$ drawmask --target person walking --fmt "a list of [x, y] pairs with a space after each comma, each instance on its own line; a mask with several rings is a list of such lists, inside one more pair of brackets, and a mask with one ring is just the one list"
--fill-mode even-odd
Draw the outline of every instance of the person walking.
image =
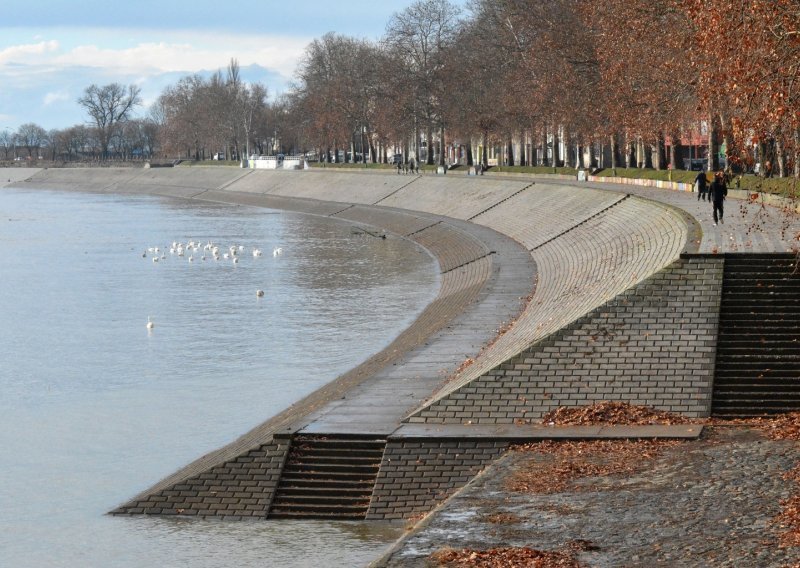
[[698, 200], [706, 200], [707, 188], [707, 180], [705, 171], [700, 171], [695, 179], [695, 184], [697, 188], [698, 194]]
[[723, 217], [724, 213], [723, 203], [727, 194], [727, 185], [723, 171], [716, 172], [714, 180], [711, 185], [709, 191], [709, 195], [713, 208], [713, 215], [714, 227], [719, 223], [724, 223]]

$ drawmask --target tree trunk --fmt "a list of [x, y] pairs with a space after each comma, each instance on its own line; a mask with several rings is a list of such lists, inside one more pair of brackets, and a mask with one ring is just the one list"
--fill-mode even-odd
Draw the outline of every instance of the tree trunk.
[[800, 178], [800, 128], [796, 128], [794, 132], [794, 178]]
[[507, 155], [506, 166], [515, 166], [515, 161], [513, 143], [513, 139], [509, 138], [507, 142]]
[[445, 128], [443, 123], [440, 128], [439, 154], [438, 165], [441, 166], [445, 166], [445, 151], [446, 147], [445, 140]]
[[777, 175], [781, 178], [785, 177], [785, 154], [783, 145], [781, 139], [780, 132], [775, 141], [775, 153], [778, 171]]
[[716, 123], [716, 115], [712, 114], [709, 121], [708, 146], [708, 171], [719, 171], [718, 141]]
[[631, 161], [632, 155], [632, 147], [633, 145], [628, 134], [626, 132], [625, 137], [624, 149], [625, 153], [624, 158], [625, 168], [628, 169], [631, 167], [632, 159]]
[[538, 158], [538, 165], [546, 167], [548, 164], [548, 144], [547, 127], [543, 126], [540, 131], [541, 136], [540, 141], [540, 152]]
[[434, 158], [432, 149], [433, 145], [432, 128], [428, 127], [426, 134], [426, 165], [434, 165]]
[[466, 146], [466, 158], [467, 166], [473, 166], [474, 164], [473, 154], [472, 150], [472, 146], [471, 139], [470, 141]]
[[571, 145], [571, 141], [570, 134], [566, 127], [563, 127], [561, 136], [564, 150], [564, 159], [563, 164], [565, 168], [569, 168], [573, 167], [573, 151]]
[[682, 148], [679, 135], [676, 133], [671, 134], [671, 142], [670, 147], [671, 149], [669, 158], [670, 160], [670, 166], [672, 170], [678, 169], [678, 158], [682, 152]]
[[481, 158], [481, 164], [484, 170], [488, 168], [488, 141], [489, 137], [488, 134], [488, 130], [484, 130], [483, 135], [483, 146]]

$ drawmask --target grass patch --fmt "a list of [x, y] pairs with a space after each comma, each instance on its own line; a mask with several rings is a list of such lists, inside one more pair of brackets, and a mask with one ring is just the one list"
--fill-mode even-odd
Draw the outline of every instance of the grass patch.
[[562, 175], [577, 176], [577, 169], [573, 168], [560, 167], [534, 166], [491, 166], [487, 171], [495, 173], [510, 173], [533, 174], [555, 174]]
[[375, 163], [336, 163], [312, 162], [308, 165], [313, 168], [357, 169], [370, 169], [387, 170], [396, 169], [396, 167], [391, 164]]
[[197, 160], [199, 161], [191, 160], [183, 160], [176, 166], [179, 167], [210, 166], [217, 167], [223, 166], [232, 167], [230, 166], [240, 167], [241, 163], [239, 161], [231, 160]]

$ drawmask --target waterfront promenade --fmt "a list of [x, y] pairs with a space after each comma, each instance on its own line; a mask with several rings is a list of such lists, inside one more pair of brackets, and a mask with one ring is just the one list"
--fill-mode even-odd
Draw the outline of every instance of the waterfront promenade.
[[[350, 171], [262, 172], [223, 168], [178, 168], [153, 170], [47, 170], [26, 172], [0, 185], [27, 188], [147, 194], [265, 206], [327, 216], [361, 227], [374, 227], [417, 242], [439, 260], [441, 283], [438, 297], [409, 329], [373, 358], [220, 450], [201, 458], [143, 492], [120, 509], [127, 513], [175, 514], [179, 497], [204, 506], [186, 514], [241, 518], [245, 509], [263, 517], [270, 496], [262, 497], [252, 508], [228, 509], [206, 502], [193, 480], [220, 482], [240, 455], [275, 447], [276, 436], [294, 433], [374, 434], [418, 438], [444, 436], [511, 440], [533, 436], [535, 418], [560, 400], [525, 400], [509, 411], [487, 404], [486, 412], [476, 405], [462, 417], [452, 404], [477, 380], [522, 351], [581, 319], [681, 260], [682, 253], [785, 252], [797, 248], [793, 237], [800, 229], [796, 217], [784, 228], [785, 216], [771, 208], [767, 216], [755, 205], [728, 199], [725, 225], [712, 226], [710, 205], [687, 193], [630, 186], [521, 177], [410, 176]], [[628, 399], [644, 405], [655, 399], [660, 406], [698, 416], [708, 412], [708, 401], [699, 397], [704, 388], [688, 386], [684, 399], [646, 392]], [[376, 518], [401, 518], [438, 502], [449, 493], [443, 491], [424, 503], [373, 510]], [[570, 404], [593, 402], [611, 394], [594, 390], [575, 392]], [[502, 443], [485, 451], [475, 471], [505, 448]], [[264, 493], [275, 479], [268, 479], [259, 490]]]

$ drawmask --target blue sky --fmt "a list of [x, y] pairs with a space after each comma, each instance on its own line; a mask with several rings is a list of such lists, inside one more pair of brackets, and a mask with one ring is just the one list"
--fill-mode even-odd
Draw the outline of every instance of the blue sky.
[[[116, 82], [141, 86], [144, 103], [140, 115], [165, 88], [187, 74], [212, 72], [226, 67], [231, 58], [238, 59], [244, 80], [267, 84], [271, 97], [286, 90], [307, 43], [329, 31], [372, 40], [380, 39], [392, 15], [411, 5], [411, 1], [362, 0], [240, 3], [204, 0], [159, 2], [144, 0], [133, 2], [37, 0], [2, 10], [0, 21], [0, 129], [16, 130], [22, 123], [33, 122], [47, 129], [62, 128], [86, 122], [86, 117], [76, 101], [88, 85]], [[463, 5], [467, 0], [455, 0], [456, 4]]]

